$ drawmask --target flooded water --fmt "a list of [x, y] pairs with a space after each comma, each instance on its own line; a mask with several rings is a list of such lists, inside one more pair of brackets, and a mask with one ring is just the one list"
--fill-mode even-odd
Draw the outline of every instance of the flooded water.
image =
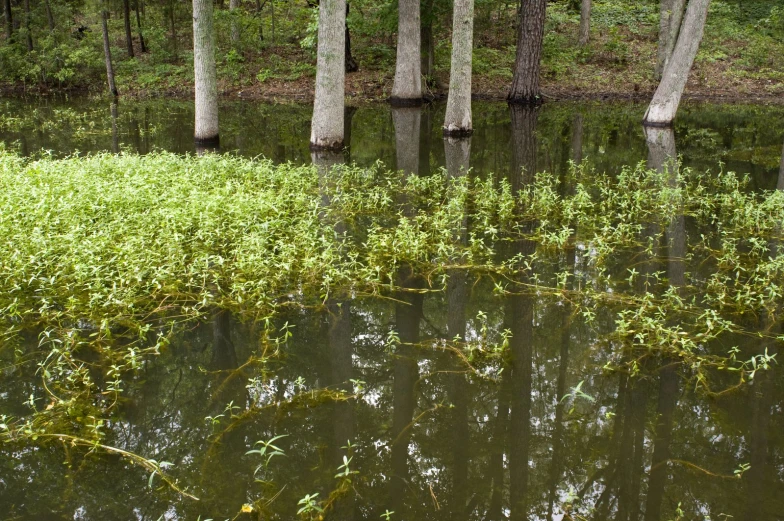
[[[216, 310], [209, 320], [183, 324], [160, 356], [149, 358], [132, 377], [102, 431], [105, 450], [78, 445], [65, 438], [42, 445], [0, 445], [0, 519], [149, 520], [243, 519], [428, 520], [773, 520], [784, 519], [784, 380], [776, 363], [739, 386], [737, 372], [714, 367], [704, 373], [689, 359], [658, 348], [628, 350], [619, 331], [624, 311], [669, 293], [698, 300], [718, 261], [701, 239], [716, 228], [686, 215], [673, 215], [668, 222], [643, 225], [639, 244], [615, 253], [608, 273], [594, 268], [595, 247], [577, 234], [564, 248], [545, 247], [531, 240], [510, 240], [498, 253], [498, 263], [527, 256], [532, 262], [525, 274], [478, 266], [450, 269], [446, 283], [402, 265], [394, 289], [380, 296], [348, 291], [302, 300], [292, 287], [292, 306], [274, 318], [275, 338], [262, 316], [251, 319]], [[730, 169], [750, 174], [750, 190], [784, 188], [783, 127], [769, 123], [783, 116], [781, 108], [687, 105], [674, 134], [656, 131], [646, 136], [639, 122], [644, 106], [557, 105], [511, 110], [505, 105], [476, 103], [475, 133], [469, 147], [441, 140], [442, 107], [391, 111], [387, 106], [362, 107], [351, 113], [350, 159], [366, 166], [377, 160], [420, 175], [445, 165], [469, 161], [476, 175], [537, 168], [567, 177], [569, 160], [612, 172], [641, 160], [658, 169], [676, 149], [687, 166], [716, 169], [720, 160]], [[187, 104], [155, 103], [122, 104], [113, 120], [107, 108], [79, 103], [44, 105], [6, 102], [0, 140], [28, 155], [45, 148], [57, 155], [104, 150], [191, 152], [191, 113]], [[222, 111], [222, 151], [308, 163], [308, 107], [227, 104]], [[39, 367], [18, 353], [35, 353], [41, 329], [32, 329], [16, 344], [0, 345], [0, 413], [18, 418], [29, 414], [32, 397], [46, 396]], [[737, 316], [745, 330], [694, 342], [702, 360], [736, 351], [739, 358], [778, 353], [782, 325], [774, 316]], [[163, 462], [173, 487], [133, 461], [130, 453]], [[586, 308], [581, 290], [596, 286], [607, 299]], [[664, 322], [688, 333], [696, 318], [684, 313]], [[68, 421], [85, 426], [92, 409], [73, 407]], [[80, 354], [102, 384], [97, 352]], [[467, 221], [461, 241], [468, 243], [473, 224]], [[90, 401], [98, 408], [106, 398], [98, 392]], [[704, 301], [696, 308], [723, 311]]]
[[[494, 102], [475, 102], [470, 164], [476, 173], [507, 172], [512, 164], [515, 149], [532, 146], [537, 171], [545, 170], [558, 175], [564, 174], [570, 161], [585, 161], [600, 171], [615, 172], [623, 165], [633, 165], [649, 157], [641, 121], [646, 105], [614, 101], [606, 103], [552, 103], [518, 116], [516, 122], [507, 104]], [[103, 102], [83, 101], [21, 101], [4, 100], [0, 102], [0, 141], [25, 155], [47, 150], [58, 156], [101, 151], [146, 153], [156, 150], [193, 153], [193, 104], [169, 101], [123, 102], [114, 108]], [[776, 123], [784, 118], [784, 106], [683, 104], [675, 128], [677, 151], [687, 166], [718, 171], [720, 161], [726, 169], [750, 175], [754, 188], [775, 188], [784, 137], [784, 127]], [[439, 104], [412, 112], [406, 109], [393, 110], [382, 104], [346, 109], [346, 141], [349, 145], [348, 159], [364, 166], [382, 160], [387, 167], [405, 169], [408, 165], [399, 164], [401, 151], [418, 158], [417, 169], [422, 174], [446, 165], [441, 126], [445, 107]], [[249, 157], [263, 156], [278, 162], [309, 163], [310, 106], [233, 102], [221, 104], [221, 150]], [[513, 127], [516, 123], [522, 138], [532, 143], [514, 143]]]

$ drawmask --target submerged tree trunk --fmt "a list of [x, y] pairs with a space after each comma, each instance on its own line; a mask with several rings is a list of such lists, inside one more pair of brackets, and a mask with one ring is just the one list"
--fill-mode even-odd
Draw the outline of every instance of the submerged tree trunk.
[[643, 120], [645, 124], [664, 126], [671, 124], [675, 117], [691, 69], [702, 39], [709, 6], [711, 0], [690, 0], [675, 48], [665, 68], [662, 79], [656, 91]]
[[218, 102], [213, 15], [213, 5], [212, 0], [193, 0], [193, 32], [194, 54], [195, 98], [195, 125], [194, 138], [196, 142], [205, 143], [218, 143], [219, 137]]
[[580, 23], [578, 43], [580, 47], [586, 46], [589, 41], [591, 14], [591, 0], [582, 0], [580, 14]]
[[119, 140], [117, 120], [118, 120], [118, 108], [116, 100], [111, 103], [110, 108], [110, 114], [112, 122], [112, 152], [116, 154], [119, 153]]
[[396, 169], [403, 172], [406, 177], [419, 174], [421, 122], [422, 113], [423, 111], [421, 107], [392, 107], [392, 116], [395, 133], [396, 157]]
[[312, 149], [339, 149], [343, 147], [344, 137], [345, 73], [345, 46], [346, 0], [320, 0], [319, 10], [317, 66], [314, 107], [310, 143]]
[[540, 100], [540, 67], [547, 0], [524, 0], [521, 11], [521, 17], [518, 37], [513, 79], [510, 91], [508, 95], [508, 101], [514, 103], [534, 103]]
[[145, 41], [143, 36], [141, 20], [140, 9], [140, 3], [144, 0], [135, 0], [135, 11], [140, 44], [140, 52], [145, 53], [147, 52]]
[[116, 87], [112, 60], [109, 40], [107, 19], [108, 15], [104, 1], [101, 12], [102, 33], [104, 54], [107, 76], [107, 81], [110, 93], [116, 97], [119, 95]]
[[444, 126], [444, 135], [451, 136], [466, 136], [472, 133], [471, 91], [472, 69], [473, 28], [474, 0], [455, 0], [454, 3], [450, 84]]
[[12, 11], [11, 0], [4, 0], [4, 13], [6, 34], [6, 38], [9, 42], [13, 37], [13, 20]]
[[239, 12], [238, 9], [240, 5], [240, 0], [230, 0], [229, 7], [230, 13], [232, 17], [231, 22], [231, 39], [232, 45], [236, 47], [239, 43], [240, 39], [240, 31], [238, 22], [237, 17]]
[[413, 105], [420, 104], [423, 99], [421, 80], [421, 57], [420, 4], [419, 0], [399, 0], [398, 28], [396, 64], [396, 70], [390, 102], [399, 105]]
[[686, 0], [660, 0], [660, 21], [657, 63], [655, 71], [655, 79], [660, 82], [664, 70], [668, 61], [671, 56], [679, 35], [686, 3]]

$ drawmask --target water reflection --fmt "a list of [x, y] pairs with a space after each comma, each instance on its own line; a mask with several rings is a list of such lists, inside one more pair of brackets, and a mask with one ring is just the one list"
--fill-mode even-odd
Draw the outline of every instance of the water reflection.
[[[0, 141], [26, 155], [49, 149], [59, 156], [76, 152], [113, 151], [119, 150], [146, 153], [157, 149], [192, 154], [192, 104], [160, 101], [126, 101], [106, 111], [80, 100], [58, 102], [50, 100], [23, 101], [4, 100], [0, 109]], [[547, 170], [561, 177], [567, 172], [569, 159], [579, 162], [585, 158], [588, 165], [602, 171], [617, 172], [624, 165], [633, 165], [646, 158], [648, 151], [645, 134], [639, 123], [645, 106], [632, 104], [550, 103], [539, 108], [537, 163], [530, 166], [535, 170]], [[759, 188], [774, 188], [777, 178], [783, 130], [768, 123], [784, 116], [780, 107], [695, 105], [686, 105], [675, 130], [681, 155], [687, 165], [717, 171], [720, 159], [727, 169], [751, 174], [753, 184]], [[395, 168], [403, 150], [410, 155], [404, 165], [408, 171], [415, 152], [419, 160], [418, 171], [423, 175], [445, 164], [443, 148], [433, 144], [441, 141], [441, 128], [432, 121], [442, 121], [444, 106], [428, 105], [418, 112], [391, 114], [387, 105], [347, 107], [344, 120], [348, 159], [365, 166], [380, 160]], [[256, 104], [234, 102], [221, 105], [223, 151], [251, 157], [262, 155], [279, 162], [309, 163], [309, 106]], [[504, 172], [511, 163], [510, 156], [521, 151], [508, 146], [515, 123], [505, 103], [478, 102], [475, 111], [472, 166], [477, 175]], [[393, 135], [400, 124], [409, 124], [408, 137], [419, 136], [416, 142], [406, 147], [397, 146]]]
[[[591, 245], [582, 243], [579, 233], [556, 253], [524, 236], [538, 225], [531, 221], [503, 240], [497, 264], [518, 256], [531, 261], [524, 269], [501, 272], [461, 269], [465, 259], [452, 257], [445, 282], [413, 264], [396, 265], [394, 288], [384, 295], [359, 295], [344, 287], [308, 301], [293, 289], [275, 327], [288, 323], [291, 339], [272, 339], [262, 324], [216, 309], [204, 323], [185, 325], [160, 357], [151, 359], [128, 383], [127, 396], [104, 431], [104, 443], [175, 464], [170, 473], [202, 500], [191, 503], [158, 484], [148, 487], [149, 473], [120, 459], [56, 443], [39, 447], [0, 447], [5, 465], [0, 465], [0, 506], [10, 519], [38, 519], [53, 513], [57, 519], [234, 519], [247, 504], [263, 519], [295, 519], [301, 498], [315, 493], [330, 504], [325, 515], [335, 520], [378, 519], [388, 509], [397, 520], [605, 519], [662, 521], [676, 518], [679, 503], [689, 518], [777, 520], [782, 510], [782, 388], [780, 370], [759, 372], [750, 387], [715, 398], [696, 393], [691, 373], [674, 358], [630, 351], [614, 334], [616, 313], [597, 303], [596, 321], [587, 322], [576, 290], [591, 278]], [[392, 165], [410, 175], [426, 175], [432, 163], [445, 165], [448, 177], [477, 176], [489, 165], [517, 191], [528, 186], [543, 163], [556, 166], [593, 158], [600, 146], [628, 146], [631, 139], [615, 122], [598, 146], [590, 113], [565, 114], [555, 126], [546, 109], [515, 106], [488, 114], [488, 126], [467, 140], [428, 141], [433, 108], [394, 109], [387, 123], [375, 122]], [[689, 253], [698, 234], [676, 198], [680, 174], [674, 162], [677, 133], [652, 128], [644, 136], [649, 167], [663, 173], [662, 190], [672, 195], [673, 218], [641, 228], [638, 245], [613, 277], [626, 281], [630, 265], [637, 270], [632, 296], [683, 292], [704, 261]], [[16, 361], [3, 350], [4, 385], [0, 398], [3, 414], [26, 415], [28, 395], [45, 396], [36, 368]], [[331, 205], [327, 172], [348, 160], [344, 154], [318, 152], [308, 156], [319, 171], [322, 206]], [[748, 353], [775, 353], [775, 341], [740, 335], [723, 341]], [[359, 109], [346, 118], [354, 129], [349, 159], [364, 156], [362, 129], [373, 127]], [[280, 434], [284, 453], [265, 465], [247, 450]], [[146, 148], [153, 116], [141, 110], [129, 136]], [[78, 358], [93, 369], [98, 389], [105, 386], [99, 357], [87, 350]], [[565, 284], [552, 293], [533, 288], [537, 278], [550, 279], [566, 272]], [[757, 318], [751, 329], [780, 335], [780, 323], [775, 316]], [[454, 222], [453, 241], [469, 245], [471, 221]], [[579, 173], [562, 168], [560, 190], [573, 194]], [[336, 235], [358, 234], [351, 223], [327, 222]], [[351, 484], [337, 477], [344, 457], [351, 458]], [[18, 341], [35, 349], [40, 331], [30, 331]], [[249, 135], [229, 142], [246, 151], [255, 146]], [[400, 213], [410, 219], [420, 211], [412, 200]], [[784, 159], [778, 158], [777, 183], [784, 190]], [[286, 156], [295, 145], [277, 143], [277, 155]], [[740, 464], [751, 465], [741, 478], [733, 477]], [[116, 120], [120, 139], [125, 120], [119, 111]]]

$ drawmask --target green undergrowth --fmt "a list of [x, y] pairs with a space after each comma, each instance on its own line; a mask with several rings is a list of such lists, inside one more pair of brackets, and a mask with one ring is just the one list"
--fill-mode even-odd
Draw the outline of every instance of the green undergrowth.
[[[784, 283], [784, 261], [779, 248], [784, 220], [784, 191], [748, 191], [745, 178], [729, 172], [651, 171], [642, 164], [626, 167], [615, 177], [576, 166], [561, 180], [549, 174], [479, 177], [438, 172], [412, 178], [382, 167], [277, 165], [265, 159], [250, 160], [228, 155], [180, 156], [166, 153], [31, 159], [0, 151], [0, 353], [9, 364], [36, 364], [51, 404], [27, 419], [3, 419], [3, 433], [11, 438], [59, 433], [100, 441], [100, 421], [122, 395], [125, 381], [161, 350], [181, 325], [210, 316], [216, 308], [229, 310], [242, 320], [261, 323], [266, 330], [264, 354], [277, 350], [291, 332], [274, 319], [284, 310], [323, 307], [333, 298], [384, 298], [407, 291], [442, 291], [454, 270], [468, 270], [493, 279], [495, 295], [544, 295], [565, 300], [589, 323], [609, 315], [616, 325], [604, 341], [617, 354], [615, 368], [636, 372], [651, 357], [679, 360], [684, 373], [709, 395], [724, 392], [709, 371], [724, 370], [738, 374], [731, 381], [741, 384], [772, 363], [781, 340], [777, 319]], [[503, 353], [508, 331], [485, 346], [453, 346], [469, 353], [476, 364]], [[759, 337], [762, 347], [756, 353], [742, 353], [723, 342], [729, 334]], [[419, 274], [425, 289], [397, 286], [400, 270]], [[577, 255], [577, 269], [561, 259]], [[37, 334], [36, 349], [23, 340]]]

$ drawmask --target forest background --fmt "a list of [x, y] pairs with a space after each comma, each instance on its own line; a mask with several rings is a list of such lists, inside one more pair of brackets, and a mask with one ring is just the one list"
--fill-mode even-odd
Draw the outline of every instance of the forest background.
[[[107, 8], [110, 40], [118, 89], [126, 97], [191, 97], [193, 93], [192, 2], [176, 0], [2, 0], [13, 16], [4, 18], [5, 33], [0, 48], [0, 89], [6, 92], [105, 92], [105, 72], [101, 30], [101, 8]], [[542, 85], [544, 97], [565, 98], [623, 97], [649, 99], [658, 84], [655, 77], [659, 23], [659, 1], [603, 0], [593, 1], [589, 44], [579, 46], [580, 1], [559, 0], [548, 3], [542, 62]], [[215, 14], [219, 92], [223, 97], [311, 101], [315, 74], [318, 10], [315, 3], [304, 0], [217, 0]], [[711, 4], [703, 41], [686, 92], [694, 98], [784, 101], [784, 0], [714, 0]], [[386, 99], [390, 94], [395, 71], [397, 4], [395, 0], [351, 0], [348, 18], [352, 58], [359, 69], [346, 75], [346, 91], [349, 101]], [[476, 0], [474, 23], [473, 92], [476, 98], [505, 99], [512, 78], [520, 5], [508, 0]], [[452, 9], [450, 0], [422, 0], [422, 68], [429, 96], [444, 97], [448, 89], [451, 45]]]

